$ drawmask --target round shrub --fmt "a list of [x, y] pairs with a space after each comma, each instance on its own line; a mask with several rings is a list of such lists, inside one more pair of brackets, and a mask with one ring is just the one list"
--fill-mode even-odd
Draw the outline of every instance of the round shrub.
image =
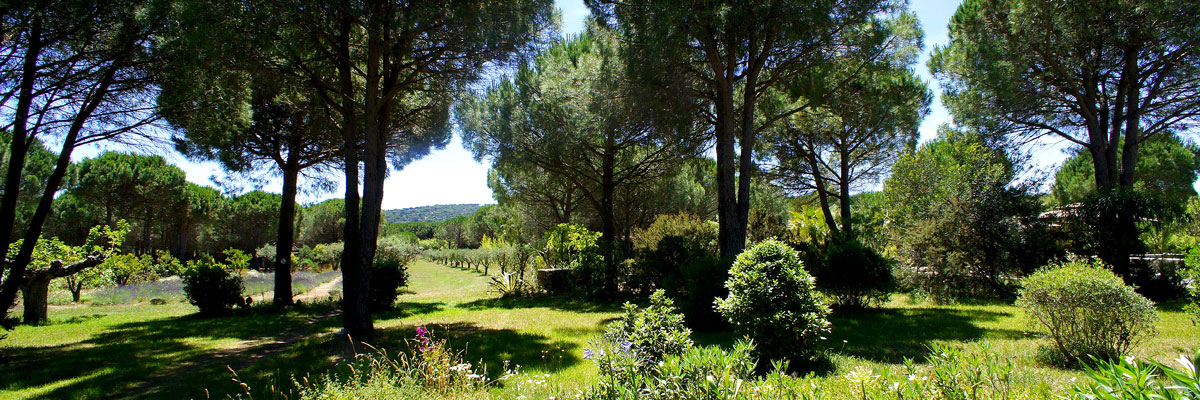
[[1065, 365], [1076, 365], [1090, 356], [1105, 360], [1117, 359], [1144, 338], [1154, 333], [1154, 325], [1158, 318], [1153, 303], [1123, 283], [1122, 279], [1105, 268], [1102, 262], [1073, 257], [1065, 262], [1052, 264], [1023, 279], [1017, 305], [1026, 309], [1030, 322], [1038, 328], [1045, 330], [1053, 342], [1049, 358]]
[[691, 332], [684, 324], [684, 316], [676, 312], [673, 301], [661, 290], [653, 292], [650, 298], [650, 305], [644, 309], [640, 309], [631, 303], [625, 303], [623, 316], [608, 327], [605, 334], [606, 338], [615, 342], [628, 345], [647, 361], [661, 361], [665, 355], [681, 354], [693, 346], [690, 337]]
[[406, 265], [400, 260], [390, 259], [377, 260], [372, 267], [368, 299], [371, 309], [376, 310], [392, 309], [399, 294], [399, 289], [407, 284], [408, 275]]
[[233, 305], [237, 304], [242, 300], [243, 282], [240, 276], [231, 275], [224, 265], [214, 262], [211, 258], [190, 263], [181, 276], [184, 291], [190, 303], [198, 307], [201, 315], [220, 315], [226, 313]]
[[865, 308], [873, 304], [881, 304], [886, 301], [894, 284], [891, 263], [872, 249], [863, 245], [856, 240], [842, 240], [831, 243], [826, 250], [822, 262], [812, 268], [812, 273], [815, 277], [817, 288], [831, 299], [835, 308]]
[[727, 297], [716, 301], [717, 311], [730, 322], [738, 333], [750, 337], [756, 344], [760, 356], [764, 361], [788, 359], [795, 362], [808, 361], [815, 357], [818, 340], [831, 329], [827, 318], [831, 311], [817, 293], [813, 278], [805, 271], [796, 251], [784, 243], [774, 239], [768, 239], [740, 254], [730, 271], [725, 285], [729, 292]]

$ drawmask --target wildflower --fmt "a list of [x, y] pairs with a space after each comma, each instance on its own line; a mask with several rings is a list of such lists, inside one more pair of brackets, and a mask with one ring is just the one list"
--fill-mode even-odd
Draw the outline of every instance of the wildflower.
[[627, 352], [631, 350], [633, 344], [630, 341], [626, 341], [622, 343], [622, 349]]
[[591, 349], [585, 349], [584, 354], [584, 359], [592, 359], [592, 358], [595, 354], [595, 352]]

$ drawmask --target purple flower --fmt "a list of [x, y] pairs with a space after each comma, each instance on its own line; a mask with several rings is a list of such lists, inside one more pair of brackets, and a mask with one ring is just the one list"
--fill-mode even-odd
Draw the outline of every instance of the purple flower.
[[585, 349], [584, 354], [584, 359], [591, 359], [594, 355], [595, 357], [595, 352], [591, 349]]
[[422, 326], [417, 326], [416, 331], [417, 337], [425, 337], [430, 333], [427, 329]]
[[623, 350], [627, 352], [632, 350], [632, 342], [628, 341], [624, 341], [621, 346]]

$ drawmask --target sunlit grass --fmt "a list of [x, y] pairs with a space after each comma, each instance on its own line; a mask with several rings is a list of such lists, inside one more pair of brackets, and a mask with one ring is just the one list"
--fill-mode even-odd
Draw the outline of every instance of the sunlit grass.
[[[0, 344], [5, 369], [0, 370], [0, 398], [144, 397], [149, 398], [187, 398], [220, 398], [245, 392], [225, 366], [234, 369], [256, 398], [271, 398], [294, 389], [293, 380], [313, 379], [328, 372], [346, 373], [340, 362], [355, 352], [372, 351], [361, 346], [350, 348], [346, 339], [333, 339], [342, 324], [330, 305], [315, 305], [283, 313], [253, 310], [213, 319], [194, 317], [195, 308], [182, 302], [156, 306], [145, 304], [98, 306], [51, 309], [49, 325], [16, 328]], [[412, 338], [416, 326], [426, 326], [462, 353], [464, 359], [485, 367], [489, 376], [500, 376], [506, 362], [532, 374], [548, 374], [549, 384], [566, 390], [585, 384], [597, 371], [582, 355], [590, 339], [601, 332], [605, 323], [619, 315], [617, 304], [594, 303], [573, 298], [500, 299], [487, 285], [488, 278], [478, 273], [419, 261], [410, 267], [410, 284], [395, 310], [376, 313], [378, 335], [370, 343], [391, 353], [406, 350], [405, 340]], [[1037, 364], [1037, 347], [1047, 340], [1027, 326], [1022, 309], [1003, 303], [940, 305], [912, 301], [904, 296], [896, 296], [880, 310], [838, 313], [832, 317], [833, 331], [827, 338], [828, 363], [816, 372], [823, 377], [837, 377], [859, 366], [899, 370], [905, 357], [921, 362], [928, 356], [928, 345], [988, 341], [993, 351], [1009, 356], [1043, 385], [1058, 387], [1081, 373]], [[1168, 362], [1183, 350], [1200, 346], [1200, 332], [1183, 312], [1160, 310], [1159, 333], [1136, 348], [1135, 355]], [[696, 334], [697, 343], [727, 345], [736, 339], [731, 332]], [[504, 398], [512, 388], [500, 388], [494, 392]]]

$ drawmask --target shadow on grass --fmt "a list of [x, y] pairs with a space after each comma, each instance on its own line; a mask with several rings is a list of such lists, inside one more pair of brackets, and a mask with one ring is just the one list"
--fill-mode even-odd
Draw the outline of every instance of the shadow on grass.
[[481, 299], [459, 305], [458, 307], [473, 310], [496, 309], [511, 309], [544, 307], [564, 311], [587, 313], [614, 312], [621, 311], [621, 302], [602, 302], [583, 299], [577, 297], [557, 296], [540, 296], [528, 298], [513, 297]]
[[[42, 347], [7, 348], [0, 354], [0, 363], [7, 367], [0, 369], [0, 389], [13, 390], [51, 385], [50, 389], [35, 397], [48, 398], [108, 398], [124, 396], [142, 398], [202, 398], [206, 396], [204, 388], [223, 387], [230, 391], [238, 390], [238, 386], [231, 382], [227, 365], [237, 365], [254, 356], [264, 345], [283, 341], [283, 336], [326, 308], [314, 307], [285, 312], [281, 311], [272, 312], [267, 308], [235, 312], [225, 317], [207, 318], [194, 314], [175, 318], [165, 318], [121, 324], [100, 328], [102, 332], [87, 340], [63, 345]], [[219, 340], [231, 349], [216, 349], [207, 340]]]
[[[981, 310], [940, 308], [915, 308], [881, 309], [835, 312], [830, 318], [832, 332], [828, 335], [826, 345], [830, 354], [843, 354], [877, 362], [900, 364], [906, 357], [918, 362], [924, 362], [929, 354], [928, 346], [936, 341], [975, 341], [986, 337], [1021, 338], [1027, 337], [1023, 332], [1010, 330], [980, 328], [977, 323], [994, 321], [1010, 314]], [[716, 345], [728, 347], [742, 336], [730, 331], [715, 332], [696, 332], [692, 339], [699, 345]], [[818, 360], [815, 364], [804, 366], [805, 370], [822, 374], [832, 371], [833, 366], [829, 360]]]
[[853, 356], [869, 360], [888, 363], [901, 363], [906, 357], [922, 363], [929, 354], [928, 346], [935, 341], [972, 341], [981, 339], [988, 335], [1012, 338], [1023, 336], [1021, 332], [980, 328], [977, 323], [994, 321], [1010, 314], [990, 311], [938, 307], [934, 308], [913, 308], [870, 310], [836, 313], [829, 318], [833, 328], [828, 341], [831, 352]]
[[373, 318], [378, 321], [408, 317], [432, 313], [444, 310], [446, 306], [444, 302], [399, 302], [395, 304], [393, 309], [381, 311], [373, 313]]

